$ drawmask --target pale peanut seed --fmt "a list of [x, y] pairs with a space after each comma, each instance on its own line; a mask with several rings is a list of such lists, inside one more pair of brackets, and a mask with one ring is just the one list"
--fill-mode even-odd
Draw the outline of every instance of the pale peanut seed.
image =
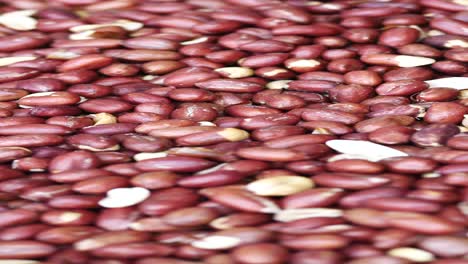
[[12, 29], [19, 31], [28, 31], [36, 29], [37, 25], [37, 20], [28, 16], [21, 16], [10, 14], [12, 15], [4, 15], [0, 16], [0, 23], [9, 28]]
[[164, 151], [160, 152], [156, 152], [152, 153], [146, 152], [138, 153], [133, 156], [133, 159], [136, 161], [140, 161], [149, 159], [166, 157], [168, 156], [168, 152], [167, 151]]
[[288, 89], [289, 87], [288, 83], [292, 81], [293, 80], [276, 80], [278, 81], [273, 81], [266, 84], [266, 88], [269, 89]]
[[232, 79], [243, 78], [252, 76], [254, 73], [255, 72], [251, 69], [246, 67], [222, 67], [224, 68], [219, 68], [215, 70], [215, 71]]
[[274, 220], [282, 222], [289, 222], [297, 220], [306, 218], [319, 217], [340, 217], [343, 215], [343, 211], [339, 209], [325, 208], [302, 208], [298, 209], [289, 209], [283, 210], [274, 215]]
[[240, 239], [235, 237], [223, 236], [219, 236], [213, 235], [215, 236], [211, 236], [205, 237], [200, 240], [192, 242], [191, 245], [194, 247], [202, 249], [220, 250], [227, 249], [235, 247], [241, 243], [243, 241]]
[[186, 41], [179, 43], [182, 45], [190, 45], [195, 44], [202, 43], [208, 40], [208, 37], [200, 37], [192, 40]]
[[406, 247], [401, 247], [399, 248], [395, 248], [388, 251], [387, 254], [394, 257], [397, 257], [409, 260], [413, 262], [429, 262], [434, 260], [435, 258], [433, 254], [427, 251], [416, 248]]
[[314, 187], [314, 184], [312, 180], [308, 178], [300, 176], [276, 176], [257, 180], [248, 184], [246, 187], [248, 190], [258, 195], [265, 196], [285, 196], [297, 193]]
[[144, 201], [150, 196], [151, 192], [145, 188], [139, 187], [135, 187], [131, 188], [118, 188], [107, 191], [107, 196], [103, 199], [99, 201], [99, 205], [105, 208], [121, 208], [135, 205]]
[[458, 89], [456, 90], [461, 90], [468, 89], [468, 77], [448, 77], [446, 78], [442, 78], [425, 81], [428, 85], [429, 83], [429, 88], [436, 88], [440, 87]]
[[37, 57], [31, 56], [21, 56], [17, 57], [8, 57], [0, 58], [0, 66], [5, 66], [19, 62], [28, 61], [37, 59]]
[[433, 60], [435, 59], [430, 58], [415, 56], [401, 55], [397, 55], [394, 59], [397, 64], [397, 66], [405, 68], [406, 67], [414, 67], [427, 65], [432, 64], [437, 61]]
[[117, 119], [114, 115], [107, 113], [96, 113], [98, 114], [93, 114], [89, 116], [94, 119], [92, 120], [95, 122], [94, 126], [98, 125], [109, 124], [113, 124], [117, 123]]
[[232, 142], [241, 141], [246, 139], [249, 138], [249, 134], [247, 131], [235, 128], [227, 128], [220, 131], [216, 133], [225, 139]]
[[314, 67], [321, 64], [320, 63], [320, 62], [316, 60], [310, 59], [300, 59], [302, 60], [298, 60], [291, 62], [287, 63], [286, 67], [290, 69], [296, 68], [301, 68]]
[[340, 153], [360, 156], [367, 157], [368, 160], [376, 161], [387, 158], [396, 157], [408, 156], [408, 154], [398, 150], [382, 145], [367, 141], [357, 140], [330, 140], [325, 143], [329, 147]]

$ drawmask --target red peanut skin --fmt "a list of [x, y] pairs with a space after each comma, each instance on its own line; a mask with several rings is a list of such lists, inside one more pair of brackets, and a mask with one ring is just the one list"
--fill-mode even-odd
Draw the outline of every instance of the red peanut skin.
[[122, 177], [116, 176], [103, 176], [101, 177], [97, 177], [81, 181], [74, 184], [72, 188], [75, 192], [87, 194], [99, 194], [104, 193], [114, 188], [125, 187], [128, 183], [128, 179]]
[[401, 228], [412, 231], [420, 232], [426, 234], [448, 234], [454, 232], [461, 229], [462, 227], [454, 223], [437, 216], [432, 216], [416, 213], [408, 213], [408, 214], [401, 212], [390, 212], [386, 214], [386, 216], [388, 222], [391, 226]]
[[0, 226], [2, 227], [15, 226], [13, 225], [26, 224], [31, 223], [38, 219], [39, 215], [35, 212], [27, 210], [21, 209], [12, 209], [14, 210], [9, 210], [1, 212], [0, 211], [0, 216], [3, 218], [2, 222]]
[[[46, 1], [7, 1], [1, 6], [0, 47], [1, 62], [7, 64], [0, 67], [0, 259], [24, 259], [53, 264], [65, 263], [84, 264], [236, 264], [341, 264], [409, 264], [412, 258], [393, 257], [388, 251], [400, 247], [412, 247], [434, 254], [433, 264], [463, 264], [467, 255], [468, 143], [463, 124], [468, 107], [465, 91], [444, 87], [430, 87], [425, 81], [448, 77], [467, 77], [468, 16], [466, 2], [455, 0], [386, 1], [223, 0], [151, 1], [115, 0], [73, 0]], [[333, 139], [364, 140], [391, 147], [409, 155], [376, 161], [352, 158], [329, 161], [337, 155], [326, 143]], [[286, 175], [305, 176], [314, 181], [314, 188], [285, 196], [264, 197], [244, 188], [251, 181]], [[100, 202], [112, 188], [147, 188], [151, 195], [140, 203], [121, 208], [103, 208]], [[285, 222], [276, 219], [278, 212], [297, 214], [322, 207], [343, 210], [340, 217], [311, 217]], [[7, 14], [25, 9], [36, 10], [27, 19], [38, 20], [33, 30], [16, 29], [8, 24]], [[197, 247], [195, 242], [212, 237], [239, 239], [239, 244], [227, 249], [212, 250]], [[218, 133], [227, 128], [242, 129], [244, 140], [233, 142]], [[412, 63], [400, 55], [429, 58], [431, 65], [404, 68]], [[244, 67], [247, 77], [233, 78], [218, 68]], [[88, 39], [74, 39], [77, 27], [86, 25], [104, 26], [84, 32]], [[141, 152], [164, 152], [164, 157], [136, 160]], [[95, 125], [99, 113], [112, 114], [117, 120]], [[8, 65], [8, 57], [36, 57]], [[40, 96], [27, 96], [50, 91]]]
[[43, 242], [53, 244], [66, 244], [73, 243], [77, 241], [86, 237], [91, 236], [102, 231], [98, 228], [87, 226], [68, 226], [66, 227], [58, 227], [50, 228], [41, 232], [36, 235], [36, 239]]
[[24, 225], [16, 227], [5, 228], [1, 233], [0, 231], [0, 240], [5, 241], [11, 241], [20, 240], [33, 239], [37, 233], [38, 233], [49, 228], [49, 226], [48, 225], [40, 224], [30, 224], [28, 225]]
[[0, 241], [0, 258], [5, 259], [18, 259], [39, 258], [47, 256], [51, 254], [56, 250], [55, 247], [45, 243], [28, 240], [19, 240], [15, 241]]
[[164, 158], [158, 158], [140, 161], [136, 165], [137, 168], [144, 171], [150, 171], [154, 170], [163, 169], [169, 170], [175, 172], [193, 172], [205, 169], [210, 167], [214, 165], [214, 163], [203, 159], [187, 157], [168, 157]]
[[233, 184], [238, 182], [247, 177], [241, 173], [234, 171], [228, 171], [219, 170], [209, 173], [196, 175], [185, 177], [177, 181], [177, 184], [184, 187], [193, 188], [202, 188], [220, 186], [229, 184]]
[[273, 244], [261, 243], [263, 244], [259, 244], [247, 245], [236, 248], [232, 253], [234, 259], [238, 261], [245, 262], [249, 262], [253, 261], [258, 262], [262, 261], [266, 263], [282, 263], [287, 260], [288, 256], [287, 250], [281, 246]]
[[128, 243], [139, 242], [143, 242], [149, 240], [149, 234], [141, 232], [124, 230], [126, 231], [111, 231], [99, 233], [89, 237], [81, 239], [74, 243], [75, 249], [82, 251], [86, 251], [93, 250], [104, 247], [110, 245]]
[[199, 196], [193, 191], [189, 189], [181, 188], [176, 187], [163, 190], [155, 193], [142, 203], [139, 205], [139, 209], [143, 212], [148, 215], [154, 215], [156, 216], [163, 215], [179, 208], [182, 208], [194, 205], [198, 202]]
[[317, 183], [329, 187], [335, 187], [339, 188], [359, 190], [364, 189], [381, 186], [389, 182], [391, 180], [381, 177], [370, 177], [362, 176], [358, 174], [334, 173], [322, 173], [324, 174], [319, 174], [311, 178]]
[[118, 245], [113, 245], [93, 250], [91, 254], [98, 257], [115, 258], [138, 258], [154, 256], [161, 256], [161, 257], [169, 255], [174, 251], [174, 249], [166, 245], [147, 242], [148, 243], [133, 243]]
[[427, 111], [425, 117], [424, 115], [424, 120], [429, 123], [450, 123], [457, 124], [463, 120], [463, 115], [468, 112], [468, 107], [456, 103], [446, 102], [438, 102], [431, 105]]

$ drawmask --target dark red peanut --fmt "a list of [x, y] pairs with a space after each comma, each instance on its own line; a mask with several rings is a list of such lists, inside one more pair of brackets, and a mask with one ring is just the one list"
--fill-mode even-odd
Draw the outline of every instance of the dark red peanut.
[[[5, 263], [142, 264], [280, 264], [341, 264], [432, 262], [436, 264], [464, 263], [467, 251], [468, 144], [465, 139], [468, 101], [464, 85], [468, 69], [467, 4], [460, 0], [382, 1], [229, 0], [145, 1], [119, 0], [60, 0], [56, 2], [19, 0], [5, 2], [0, 9], [0, 218], [0, 257]], [[336, 138], [374, 142], [409, 155], [376, 160], [365, 148], [334, 153], [327, 142]], [[103, 208], [116, 192], [124, 202], [142, 191], [150, 196], [122, 208]]]
[[56, 248], [48, 244], [31, 240], [17, 240], [15, 241], [0, 241], [0, 258], [5, 259], [22, 259], [39, 258], [47, 256], [55, 252]]
[[154, 215], [159, 216], [174, 211], [174, 210], [191, 206], [197, 204], [199, 197], [195, 192], [189, 189], [181, 188], [168, 188], [155, 193], [142, 203], [139, 206], [140, 210], [144, 213], [148, 215]]

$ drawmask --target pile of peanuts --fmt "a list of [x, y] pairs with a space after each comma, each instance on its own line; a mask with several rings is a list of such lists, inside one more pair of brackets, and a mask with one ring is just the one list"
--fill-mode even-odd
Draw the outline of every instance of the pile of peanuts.
[[468, 0], [334, 0], [330, 1], [278, 0], [7, 0], [0, 3], [0, 264], [401, 264], [418, 263], [441, 264], [468, 264]]

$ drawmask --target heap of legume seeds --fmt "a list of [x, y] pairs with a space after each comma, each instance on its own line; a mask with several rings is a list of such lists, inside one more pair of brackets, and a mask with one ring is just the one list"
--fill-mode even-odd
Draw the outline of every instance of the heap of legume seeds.
[[366, 0], [321, 1], [291, 0], [14, 0], [1, 2], [0, 14], [0, 264], [234, 264], [400, 264], [413, 263], [468, 264], [468, 134], [468, 0]]

